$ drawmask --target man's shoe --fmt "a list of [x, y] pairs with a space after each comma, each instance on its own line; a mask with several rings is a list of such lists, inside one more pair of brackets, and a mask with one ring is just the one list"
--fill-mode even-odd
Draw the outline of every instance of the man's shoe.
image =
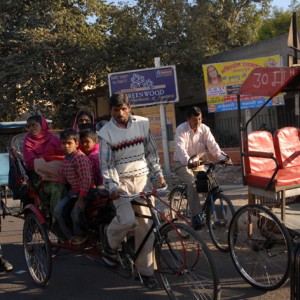
[[83, 244], [87, 241], [88, 237], [86, 236], [73, 236], [71, 239], [71, 243], [74, 245], [78, 245], [78, 246]]
[[0, 270], [11, 271], [13, 268], [12, 264], [7, 261], [7, 260], [2, 257], [0, 257]]
[[109, 256], [116, 256], [117, 252], [117, 250], [112, 249], [109, 244], [107, 236], [107, 224], [103, 225], [101, 225], [100, 231], [101, 237], [101, 241], [104, 253]]
[[205, 224], [205, 223], [201, 216], [199, 214], [197, 215], [192, 217], [192, 226], [194, 230], [201, 230], [202, 228]]
[[[155, 289], [157, 286], [157, 282], [154, 276], [152, 276], [140, 275], [142, 282], [143, 285], [150, 289]], [[136, 278], [138, 281], [139, 277], [139, 276], [137, 276]]]

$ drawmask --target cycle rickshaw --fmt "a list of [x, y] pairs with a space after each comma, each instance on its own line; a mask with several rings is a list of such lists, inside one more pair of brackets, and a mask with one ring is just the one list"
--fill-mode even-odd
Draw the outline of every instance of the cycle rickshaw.
[[[300, 128], [289, 126], [278, 129], [273, 135], [268, 130], [259, 130], [247, 132], [249, 124], [270, 101], [278, 94], [284, 92], [300, 92], [300, 67], [278, 68], [258, 68], [253, 70], [240, 88], [238, 96], [238, 110], [241, 138], [240, 144], [244, 184], [248, 186], [248, 204], [240, 208], [234, 215], [230, 225], [229, 234], [230, 252], [235, 266], [243, 278], [251, 285], [262, 290], [274, 290], [283, 285], [289, 278], [291, 267], [293, 243], [299, 238], [300, 228], [300, 204], [295, 200], [300, 194]], [[268, 98], [251, 118], [244, 122], [241, 117], [241, 102], [249, 96], [255, 97], [264, 96]]]
[[136, 218], [147, 218], [153, 220], [152, 225], [138, 249], [134, 249], [134, 233], [127, 236], [118, 250], [116, 257], [111, 257], [105, 253], [101, 237], [103, 225], [109, 223], [114, 216], [114, 211], [107, 189], [96, 189], [94, 202], [87, 209], [87, 223], [89, 230], [88, 240], [85, 244], [78, 246], [60, 240], [51, 215], [39, 201], [39, 196], [32, 191], [30, 179], [22, 162], [22, 156], [20, 152], [22, 141], [22, 136], [11, 141], [13, 146], [9, 150], [12, 163], [22, 176], [20, 187], [27, 186], [24, 198], [28, 203], [22, 208], [21, 215], [24, 219], [23, 236], [23, 245], [25, 258], [28, 269], [32, 278], [37, 285], [43, 287], [49, 283], [52, 271], [53, 255], [61, 249], [98, 257], [102, 264], [110, 268], [120, 268], [125, 277], [129, 278], [137, 274], [134, 268], [135, 260], [152, 232], [156, 240], [153, 245], [155, 257], [155, 274], [162, 287], [171, 299], [220, 299], [220, 284], [215, 265], [209, 250], [202, 238], [187, 224], [170, 219], [153, 204], [153, 198], [163, 204], [168, 205], [159, 195], [158, 190], [147, 191], [134, 195], [128, 195], [133, 205], [141, 205], [149, 207], [149, 215], [143, 215], [138, 214]]

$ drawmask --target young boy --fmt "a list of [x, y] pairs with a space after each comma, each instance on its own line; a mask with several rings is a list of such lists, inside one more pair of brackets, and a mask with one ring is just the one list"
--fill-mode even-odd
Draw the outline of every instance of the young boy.
[[[79, 141], [79, 134], [72, 129], [66, 129], [61, 133], [60, 137], [62, 148], [65, 154], [65, 156], [61, 170], [61, 182], [68, 184], [70, 188], [67, 195], [58, 203], [54, 209], [54, 216], [57, 220], [66, 238], [76, 245], [82, 245], [87, 239], [87, 230], [85, 227], [84, 211], [89, 202], [92, 201], [95, 190], [93, 187], [95, 188], [92, 171], [92, 166], [90, 160], [82, 151], [78, 149]], [[68, 219], [70, 210], [72, 220], [71, 224], [68, 224]]]
[[99, 153], [99, 139], [97, 134], [95, 130], [91, 129], [87, 129], [80, 132], [80, 136], [81, 150], [87, 155], [90, 160], [92, 164], [92, 168], [94, 177], [94, 181], [96, 186], [99, 186], [103, 184], [103, 178], [101, 174], [100, 166]]

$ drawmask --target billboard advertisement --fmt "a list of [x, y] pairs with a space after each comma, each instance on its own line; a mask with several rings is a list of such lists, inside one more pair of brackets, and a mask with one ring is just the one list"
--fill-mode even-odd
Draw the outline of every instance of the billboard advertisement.
[[[227, 62], [203, 65], [204, 80], [207, 99], [208, 111], [209, 113], [229, 111], [230, 110], [237, 110], [237, 95], [241, 86], [253, 69], [261, 67], [280, 67], [282, 64], [280, 55], [271, 56], [258, 58]], [[262, 105], [268, 98], [263, 96], [241, 96], [241, 109], [256, 108], [261, 107]], [[282, 94], [281, 94], [273, 98], [267, 106], [278, 105], [284, 105], [284, 99]]]
[[122, 72], [114, 73], [110, 73], [108, 76], [110, 96], [117, 92], [127, 94], [131, 102], [132, 106], [145, 106], [157, 104], [178, 102], [179, 101], [176, 72], [175, 66], [163, 66], [165, 67], [152, 68]]

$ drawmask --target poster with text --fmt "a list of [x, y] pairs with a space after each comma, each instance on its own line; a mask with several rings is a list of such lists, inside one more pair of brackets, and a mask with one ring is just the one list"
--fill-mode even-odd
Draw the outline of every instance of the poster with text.
[[[260, 67], [281, 67], [282, 63], [280, 55], [272, 56], [243, 60], [219, 63], [203, 65], [204, 79], [207, 99], [208, 111], [209, 113], [229, 111], [230, 110], [237, 110], [237, 95], [240, 87], [253, 69]], [[241, 98], [241, 109], [256, 108], [260, 107], [269, 99], [263, 96], [256, 97], [243, 96]], [[268, 103], [268, 106], [280, 105], [284, 105], [284, 99], [283, 94], [279, 94]]]

